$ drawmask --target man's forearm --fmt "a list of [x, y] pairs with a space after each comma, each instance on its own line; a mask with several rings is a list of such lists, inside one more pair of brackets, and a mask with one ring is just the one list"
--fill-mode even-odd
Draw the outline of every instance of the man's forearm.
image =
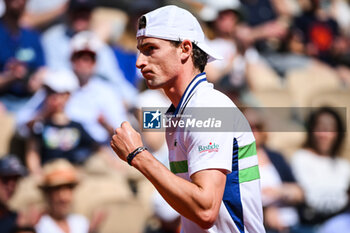
[[[221, 202], [215, 201], [222, 199], [223, 192], [205, 189], [197, 184], [193, 183], [175, 175], [159, 162], [148, 152], [144, 151], [135, 157], [131, 164], [142, 173], [155, 187], [167, 202], [177, 211], [183, 216], [196, 223], [203, 228], [209, 228], [215, 222], [220, 206]], [[215, 195], [221, 196], [216, 198]]]
[[15, 80], [16, 78], [6, 73], [0, 73], [0, 88], [4, 88], [5, 87]]

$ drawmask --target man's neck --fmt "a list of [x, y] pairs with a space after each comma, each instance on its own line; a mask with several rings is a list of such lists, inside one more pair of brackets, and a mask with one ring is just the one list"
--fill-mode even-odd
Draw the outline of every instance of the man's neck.
[[174, 106], [177, 107], [179, 104], [182, 97], [185, 92], [186, 89], [195, 76], [199, 74], [200, 72], [199, 70], [195, 69], [194, 71], [185, 75], [180, 76], [174, 80], [174, 83], [168, 88], [164, 88], [164, 91]]
[[90, 80], [93, 76], [93, 74], [92, 74], [88, 76], [80, 76], [76, 75], [78, 76], [79, 86], [82, 87], [86, 86], [89, 82]]
[[8, 210], [7, 206], [1, 203], [0, 204], [0, 218], [6, 215], [7, 215], [9, 210]]
[[18, 33], [20, 28], [19, 25], [19, 18], [13, 16], [8, 14], [5, 14], [2, 19], [7, 28], [10, 30], [11, 34], [16, 34]]
[[50, 214], [50, 216], [52, 219], [62, 231], [66, 233], [70, 232], [69, 225], [67, 220], [67, 216], [63, 217], [64, 216], [58, 216], [60, 217], [56, 216], [56, 217], [52, 214]]
[[56, 112], [51, 116], [51, 120], [54, 124], [62, 126], [64, 126], [68, 124], [69, 124], [70, 121], [66, 114], [65, 115], [64, 109], [61, 110]]

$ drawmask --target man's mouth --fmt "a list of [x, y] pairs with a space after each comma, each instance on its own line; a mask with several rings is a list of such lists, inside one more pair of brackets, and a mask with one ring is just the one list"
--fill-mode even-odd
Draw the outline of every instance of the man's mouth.
[[147, 71], [142, 71], [142, 75], [146, 78], [150, 78], [151, 77], [153, 73], [149, 70]]

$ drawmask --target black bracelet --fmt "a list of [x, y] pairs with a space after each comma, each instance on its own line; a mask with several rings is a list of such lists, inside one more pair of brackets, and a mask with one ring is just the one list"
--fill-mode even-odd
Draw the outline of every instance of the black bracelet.
[[131, 163], [131, 162], [137, 154], [141, 153], [142, 151], [147, 150], [147, 148], [142, 146], [143, 147], [139, 147], [132, 152], [127, 156], [127, 161], [130, 166], [132, 166]]

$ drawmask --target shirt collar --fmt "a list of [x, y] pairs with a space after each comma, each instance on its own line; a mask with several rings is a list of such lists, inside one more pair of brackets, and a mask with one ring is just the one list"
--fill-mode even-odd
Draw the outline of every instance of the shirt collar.
[[183, 94], [177, 107], [175, 109], [175, 107], [172, 103], [171, 105], [167, 111], [167, 113], [173, 113], [173, 115], [177, 115], [180, 111], [180, 109], [184, 108], [184, 107], [187, 103], [192, 95], [197, 89], [198, 85], [202, 82], [206, 81], [206, 74], [207, 73], [203, 72], [194, 77], [190, 83], [185, 90], [184, 94]]

